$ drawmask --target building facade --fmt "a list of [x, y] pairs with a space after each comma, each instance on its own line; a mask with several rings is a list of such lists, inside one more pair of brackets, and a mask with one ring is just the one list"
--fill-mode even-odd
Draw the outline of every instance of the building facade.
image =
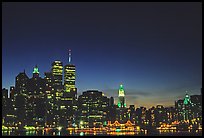
[[61, 88], [63, 83], [63, 63], [61, 61], [57, 60], [53, 62], [52, 65], [52, 69], [51, 70], [53, 77], [54, 80], [53, 85], [54, 88], [57, 89]]
[[78, 101], [78, 113], [77, 117], [78, 123], [79, 128], [90, 127], [90, 128], [97, 127], [102, 127], [107, 124], [107, 110], [109, 99], [105, 96], [103, 96], [103, 93], [99, 91], [95, 90], [91, 90], [83, 92], [83, 94], [79, 96]]

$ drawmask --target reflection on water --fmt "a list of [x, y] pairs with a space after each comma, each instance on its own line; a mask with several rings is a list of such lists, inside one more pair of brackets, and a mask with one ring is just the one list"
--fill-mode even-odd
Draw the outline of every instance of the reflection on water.
[[43, 130], [39, 130], [21, 131], [17, 130], [11, 131], [11, 130], [9, 131], [2, 131], [2, 135], [7, 136], [5, 135], [14, 136], [43, 136], [41, 135], [48, 136], [56, 136], [54, 135], [61, 136], [67, 136], [71, 135], [76, 136], [95, 135], [110, 135], [108, 136], [115, 135], [150, 135], [197, 135], [201, 136], [202, 135], [202, 131], [186, 131], [168, 130], [161, 130], [148, 132], [147, 130], [138, 132], [139, 131], [135, 132], [134, 131], [126, 132], [115, 132], [117, 131], [112, 132], [96, 131], [85, 132], [81, 131], [67, 130], [62, 131], [52, 130], [47, 131]]

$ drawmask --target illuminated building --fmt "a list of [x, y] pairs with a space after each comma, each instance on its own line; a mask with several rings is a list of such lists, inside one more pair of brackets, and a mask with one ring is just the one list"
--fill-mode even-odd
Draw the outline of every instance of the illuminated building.
[[198, 118], [202, 116], [201, 113], [202, 115], [202, 99], [201, 95], [194, 95], [188, 96], [190, 95], [186, 94], [184, 99], [183, 102], [183, 109], [182, 107], [183, 111], [182, 109], [183, 113], [183, 118], [185, 121], [195, 119], [193, 118]]
[[62, 87], [62, 83], [63, 73], [63, 63], [61, 61], [57, 60], [58, 61], [54, 61], [52, 64], [52, 73], [54, 81], [53, 84], [55, 88], [55, 89], [59, 89], [57, 88]]
[[64, 69], [64, 86], [65, 92], [67, 92], [74, 91], [75, 87], [75, 65], [69, 64], [65, 66]]
[[119, 91], [117, 92], [119, 92], [118, 95], [118, 107], [122, 107], [120, 108], [126, 107], [125, 98], [125, 92], [123, 86], [124, 85], [120, 85]]
[[183, 112], [183, 108], [184, 100], [180, 99], [176, 101], [175, 102], [175, 107], [177, 114], [177, 118], [176, 116], [177, 120], [178, 121], [184, 120]]
[[13, 98], [9, 98], [8, 95], [8, 89], [3, 88], [2, 91], [2, 123], [3, 121], [2, 125], [9, 126], [14, 126], [16, 121], [16, 117], [14, 113], [13, 100]]
[[45, 125], [46, 127], [50, 127], [54, 126], [53, 122], [57, 122], [57, 119], [56, 119], [59, 115], [55, 113], [59, 112], [57, 110], [56, 101], [55, 97], [56, 93], [53, 87], [54, 79], [52, 73], [53, 72], [45, 72], [45, 76], [44, 78], [45, 82], [45, 86], [46, 100], [46, 104], [45, 121]]
[[[196, 128], [201, 128], [202, 124], [202, 99], [201, 95], [190, 95], [186, 94], [184, 98], [175, 102], [175, 108], [170, 107], [166, 108], [158, 104], [156, 108], [153, 107], [148, 110], [144, 107], [137, 108], [135, 111], [135, 105], [131, 105], [126, 109], [125, 98], [125, 93], [122, 85], [120, 85], [118, 99], [118, 104], [114, 105], [114, 97], [107, 98], [102, 92], [95, 90], [86, 91], [76, 99], [75, 76], [75, 69], [70, 71], [70, 70], [65, 71], [65, 75], [70, 73], [73, 75], [67, 75], [68, 81], [65, 80], [65, 84], [70, 87], [64, 87], [63, 85], [56, 83], [58, 82], [56, 75], [54, 78], [53, 67], [51, 72], [46, 72], [44, 79], [40, 77], [40, 73], [38, 68], [36, 65], [33, 70], [33, 76], [30, 80], [24, 71], [20, 73], [16, 76], [15, 86], [10, 86], [9, 98], [7, 89], [2, 89], [2, 117], [3, 125], [8, 126], [18, 126], [20, 129], [26, 125], [33, 128], [38, 127], [48, 127], [57, 128], [61, 127], [68, 128], [72, 127], [87, 128], [106, 128], [106, 126], [110, 127], [109, 131], [121, 131], [145, 129], [148, 125], [154, 127], [163, 125], [166, 130], [166, 124], [185, 122], [189, 122], [190, 125]], [[68, 68], [71, 64], [67, 64]], [[74, 75], [74, 79], [70, 77]]]
[[202, 128], [202, 95], [191, 95], [190, 98], [192, 103], [191, 110], [191, 115], [190, 122], [193, 126], [195, 128]]
[[46, 95], [45, 90], [45, 83], [44, 79], [40, 77], [39, 68], [38, 70], [37, 64], [34, 68], [33, 72], [33, 76], [30, 80], [29, 78], [28, 85], [27, 103], [26, 106], [26, 123], [27, 121], [28, 125], [35, 126], [43, 126], [45, 122], [45, 99]]
[[64, 89], [63, 94], [61, 98], [60, 111], [61, 109], [60, 119], [60, 123], [62, 126], [69, 127], [73, 127], [75, 123], [75, 113], [77, 110], [77, 103], [76, 99], [77, 93], [77, 88], [75, 86], [75, 75], [76, 77], [75, 70], [75, 65], [71, 64], [71, 50], [69, 50], [69, 53], [68, 64], [64, 66]]
[[136, 111], [136, 124], [141, 125], [142, 123], [142, 118], [141, 120], [142, 115], [142, 111], [141, 108], [137, 108]]
[[47, 99], [51, 99], [52, 95], [53, 96], [52, 92], [53, 84], [54, 79], [52, 73], [50, 72], [45, 72], [45, 78], [44, 76], [45, 84], [45, 90], [47, 98]]
[[25, 72], [25, 69], [24, 72], [19, 73], [16, 77], [15, 81], [15, 85], [14, 102], [14, 106], [15, 114], [17, 117], [16, 122], [21, 122], [22, 125], [25, 125], [26, 121], [26, 109], [27, 103], [28, 87], [28, 83], [29, 79]]
[[144, 125], [146, 121], [147, 115], [146, 117], [147, 108], [145, 107], [140, 107], [142, 112], [141, 116], [142, 124]]
[[91, 90], [83, 92], [83, 94], [79, 96], [78, 101], [78, 116], [77, 118], [79, 127], [82, 128], [87, 127], [91, 128], [96, 127], [104, 127], [102, 126], [107, 124], [106, 116], [107, 118], [107, 110], [106, 112], [108, 105], [109, 99], [105, 96], [103, 96], [102, 92], [95, 90]]
[[116, 108], [116, 121], [120, 122], [118, 123], [123, 123], [128, 121], [129, 119], [128, 108]]
[[137, 108], [136, 111], [136, 118], [135, 116], [136, 120], [136, 124], [141, 125], [139, 126], [144, 126], [147, 121], [147, 113], [146, 115], [147, 110], [146, 107], [139, 107], [141, 108]]
[[155, 117], [155, 107], [154, 106], [152, 107], [148, 110], [148, 114], [146, 114], [146, 117], [149, 122], [149, 125], [155, 127], [156, 126]]
[[125, 97], [125, 92], [123, 86], [124, 85], [120, 85], [120, 87], [118, 93], [118, 108], [116, 110], [116, 120], [120, 122], [121, 123], [123, 123], [127, 121], [129, 116], [128, 115], [128, 109], [126, 108]]
[[164, 121], [165, 123], [165, 116], [166, 118], [165, 112], [165, 108], [161, 105], [157, 105], [155, 109], [155, 114], [154, 112], [155, 116], [155, 120], [156, 126], [160, 126]]
[[25, 72], [25, 69], [24, 72], [20, 73], [16, 76], [15, 85], [15, 87], [16, 91], [15, 89], [16, 93], [14, 94], [17, 94], [21, 93], [26, 94], [27, 90], [27, 84], [29, 79]]
[[190, 119], [192, 114], [191, 113], [191, 109], [192, 103], [190, 99], [190, 97], [187, 93], [186, 95], [183, 102], [183, 112], [184, 120], [186, 120], [186, 121]]
[[60, 121], [59, 121], [61, 126], [67, 127], [71, 127], [73, 123], [73, 116], [74, 112], [73, 107], [73, 98], [71, 97], [70, 96], [68, 93], [64, 92], [63, 95], [60, 100], [61, 100], [60, 103], [59, 109], [60, 111]]
[[192, 112], [192, 118], [200, 118], [201, 120], [202, 116], [202, 95], [191, 95], [190, 97], [192, 104], [191, 108]]
[[187, 93], [182, 101], [182, 99], [181, 99], [175, 102], [175, 107], [177, 111], [178, 115], [178, 121], [186, 121], [193, 118], [192, 106], [194, 106], [192, 102], [191, 103], [191, 99], [189, 95]]
[[136, 115], [135, 110], [135, 106], [134, 105], [130, 105], [128, 111], [128, 117], [131, 122], [135, 124]]
[[71, 64], [71, 50], [69, 50], [69, 58], [68, 62], [69, 61], [67, 65], [65, 65], [64, 70], [64, 92], [69, 92], [70, 94], [70, 96], [71, 94], [73, 98], [76, 98], [76, 93], [75, 80], [76, 76], [75, 69], [75, 65]]
[[8, 95], [8, 89], [4, 88], [2, 90], [2, 119], [5, 120], [5, 117], [7, 113], [8, 107], [7, 103]]
[[63, 63], [61, 61], [57, 60], [52, 63], [52, 69], [51, 69], [53, 80], [52, 93], [53, 91], [53, 103], [50, 104], [52, 104], [54, 119], [52, 126], [54, 127], [59, 125], [60, 113], [61, 99], [63, 95]]
[[166, 112], [166, 115], [167, 123], [170, 124], [175, 121], [176, 121], [176, 109], [172, 107], [168, 107], [170, 108], [165, 108]]
[[191, 120], [195, 118], [199, 118], [201, 116], [202, 112], [201, 103], [201, 99], [202, 99], [200, 95], [194, 95], [190, 96], [187, 94], [186, 94], [184, 99], [181, 101], [184, 102], [180, 104], [182, 105], [181, 108], [180, 107], [178, 111], [180, 112], [178, 113], [182, 113], [180, 114], [184, 116], [183, 117], [182, 120], [185, 121], [189, 122], [189, 120]]
[[146, 128], [152, 126], [151, 114], [151, 110], [149, 109], [147, 109], [146, 112], [145, 117], [146, 115], [144, 125]]
[[182, 122], [182, 123], [184, 126], [186, 122], [191, 124], [191, 125], [194, 129], [198, 128], [202, 126], [202, 99], [201, 95], [193, 95], [189, 96], [187, 93], [182, 101], [181, 99], [175, 102], [175, 106], [177, 113], [178, 116], [177, 121]]

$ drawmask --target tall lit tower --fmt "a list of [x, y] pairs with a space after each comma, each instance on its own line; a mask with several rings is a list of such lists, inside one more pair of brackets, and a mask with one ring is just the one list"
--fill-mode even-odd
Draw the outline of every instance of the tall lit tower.
[[62, 82], [63, 68], [63, 63], [61, 61], [57, 60], [53, 62], [52, 65], [52, 73], [54, 81], [53, 84], [55, 87], [58, 86], [62, 86]]
[[121, 83], [118, 93], [119, 91], [118, 100], [118, 107], [126, 107], [125, 98], [125, 92], [122, 84]]
[[61, 117], [60, 121], [63, 126], [72, 127], [73, 124], [75, 124], [75, 114], [77, 110], [77, 99], [76, 101], [77, 89], [75, 87], [75, 65], [71, 64], [71, 50], [69, 50], [68, 57], [68, 64], [64, 66], [64, 90], [63, 97], [61, 99], [61, 104], [62, 104], [60, 108], [61, 108]]
[[192, 102], [191, 103], [190, 97], [187, 93], [186, 95], [183, 102], [183, 110], [184, 120], [189, 120], [191, 114], [191, 110]]
[[75, 75], [76, 77], [75, 70], [75, 65], [71, 64], [71, 50], [69, 50], [68, 64], [66, 66], [65, 64], [64, 71], [64, 88], [65, 92], [75, 91], [76, 87], [75, 89]]

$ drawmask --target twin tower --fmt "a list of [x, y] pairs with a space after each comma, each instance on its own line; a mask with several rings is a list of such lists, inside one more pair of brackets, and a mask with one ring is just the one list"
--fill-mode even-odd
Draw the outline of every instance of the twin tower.
[[[67, 92], [76, 91], [75, 82], [76, 73], [75, 68], [75, 64], [74, 66], [71, 62], [71, 50], [69, 50], [68, 64], [64, 66], [64, 69], [63, 67], [63, 63], [61, 61], [57, 60], [52, 63], [52, 68], [51, 70], [53, 77], [54, 82], [53, 83], [55, 87], [65, 86], [64, 87], [64, 92]], [[63, 69], [64, 71], [64, 85], [63, 82]]]
[[[77, 91], [75, 86], [76, 74], [75, 65], [71, 63], [71, 50], [69, 50], [68, 63], [68, 64], [64, 66], [64, 70], [63, 67], [63, 63], [61, 61], [57, 60], [52, 63], [52, 68], [51, 70], [53, 78], [53, 85], [54, 85], [56, 89], [56, 87], [61, 88], [63, 85], [64, 92], [75, 92]], [[125, 98], [125, 94], [123, 86], [124, 85], [120, 85], [118, 99], [118, 107], [126, 107]], [[63, 82], [63, 69], [64, 71], [64, 85]]]

